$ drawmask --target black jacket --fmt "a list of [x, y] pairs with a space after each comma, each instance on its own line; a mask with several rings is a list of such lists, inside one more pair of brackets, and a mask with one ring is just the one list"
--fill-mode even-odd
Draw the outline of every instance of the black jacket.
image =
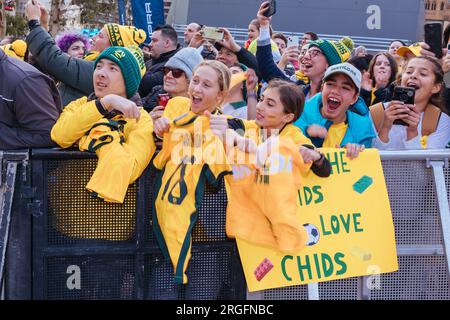
[[163, 79], [164, 75], [162, 70], [167, 61], [177, 52], [182, 48], [178, 45], [177, 49], [172, 51], [167, 52], [163, 54], [157, 59], [153, 59], [147, 62], [146, 65], [147, 70], [141, 81], [138, 91], [141, 97], [145, 97], [152, 91], [153, 87], [159, 85], [163, 85]]
[[48, 77], [29, 64], [14, 58], [10, 58], [0, 49], [0, 150], [15, 149], [35, 147], [44, 147], [55, 146], [50, 137], [50, 131], [58, 118], [62, 110], [61, 100], [57, 89], [53, 81]]
[[142, 101], [144, 108], [147, 112], [151, 112], [157, 105], [158, 107], [158, 95], [166, 93], [164, 90], [162, 85], [158, 85], [158, 86], [153, 87], [152, 91], [144, 98], [143, 97]]

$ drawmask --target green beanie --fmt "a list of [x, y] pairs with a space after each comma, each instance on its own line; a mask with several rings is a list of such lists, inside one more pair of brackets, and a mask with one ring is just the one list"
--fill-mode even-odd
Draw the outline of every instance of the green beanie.
[[[132, 98], [136, 93], [139, 87], [142, 77], [140, 64], [137, 59], [140, 55], [135, 52], [133, 52], [134, 48], [130, 47], [125, 48], [123, 47], [109, 47], [100, 54], [95, 61], [95, 68], [100, 59], [107, 59], [113, 62], [118, 65], [122, 72], [126, 88], [126, 93], [128, 99]], [[140, 50], [139, 48], [136, 49]]]
[[342, 63], [346, 61], [350, 58], [351, 52], [347, 46], [343, 42], [339, 41], [330, 41], [322, 39], [317, 40], [309, 42], [309, 48], [314, 46], [319, 48], [325, 56], [330, 66]]

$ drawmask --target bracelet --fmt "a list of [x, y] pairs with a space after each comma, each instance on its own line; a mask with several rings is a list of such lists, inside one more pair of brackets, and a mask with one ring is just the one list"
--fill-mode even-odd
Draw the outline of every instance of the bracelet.
[[256, 99], [257, 101], [257, 97], [256, 93], [248, 93], [247, 96], [247, 100], [248, 98], [252, 98], [252, 97]]

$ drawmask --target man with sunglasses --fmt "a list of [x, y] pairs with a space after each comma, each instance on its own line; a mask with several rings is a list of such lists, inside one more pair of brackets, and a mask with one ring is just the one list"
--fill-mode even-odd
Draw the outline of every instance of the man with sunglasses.
[[176, 97], [188, 97], [188, 91], [189, 83], [192, 77], [193, 71], [196, 66], [204, 60], [197, 49], [191, 48], [183, 48], [170, 58], [162, 69], [163, 77], [163, 85], [155, 86], [152, 90], [143, 100], [143, 104], [145, 109], [150, 112], [150, 114], [154, 120], [160, 117], [165, 107], [159, 105], [158, 98], [160, 94], [168, 93], [171, 98]]

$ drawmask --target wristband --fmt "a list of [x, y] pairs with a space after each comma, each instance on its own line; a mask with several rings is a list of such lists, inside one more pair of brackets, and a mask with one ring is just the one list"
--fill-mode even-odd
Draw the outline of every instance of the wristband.
[[257, 101], [257, 97], [256, 93], [248, 93], [247, 96], [247, 101], [248, 99], [248, 98], [252, 98], [252, 97], [256, 99]]

